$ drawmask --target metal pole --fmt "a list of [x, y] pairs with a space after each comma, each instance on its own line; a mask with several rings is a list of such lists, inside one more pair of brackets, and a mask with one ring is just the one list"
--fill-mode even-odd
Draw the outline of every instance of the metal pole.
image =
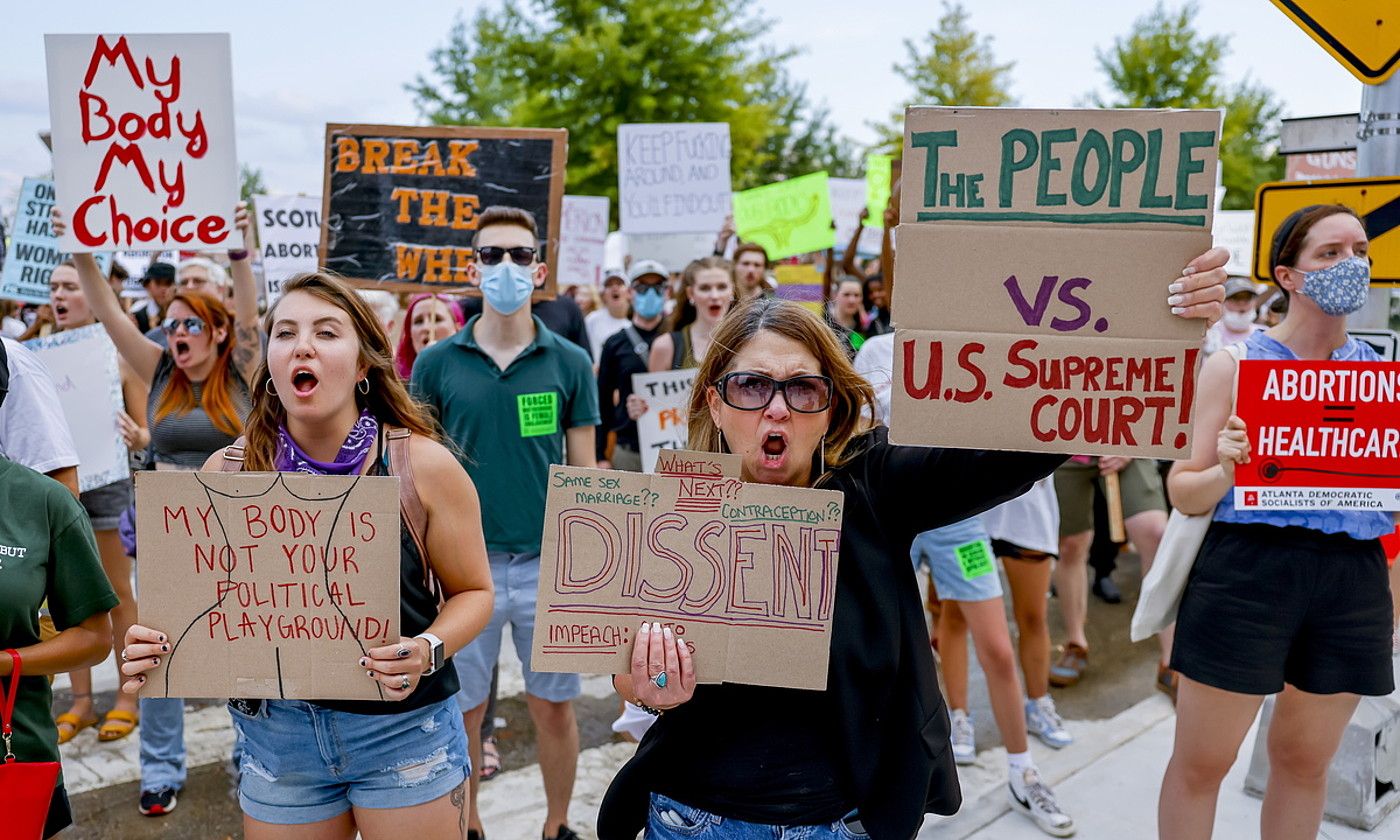
[[[1400, 176], [1400, 74], [1395, 74], [1382, 85], [1364, 85], [1359, 124], [1357, 154], [1357, 177]], [[1396, 290], [1388, 288], [1372, 288], [1366, 306], [1348, 319], [1348, 326], [1359, 329], [1390, 329], [1400, 326], [1400, 312], [1395, 311]]]

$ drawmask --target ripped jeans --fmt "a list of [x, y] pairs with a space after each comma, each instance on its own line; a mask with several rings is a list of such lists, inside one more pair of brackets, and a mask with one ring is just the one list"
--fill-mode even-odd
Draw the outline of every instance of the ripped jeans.
[[413, 711], [396, 714], [361, 715], [327, 709], [310, 702], [281, 700], [261, 701], [255, 715], [249, 715], [235, 703], [228, 707], [244, 744], [238, 795], [243, 812], [264, 823], [291, 825], [317, 822], [338, 816], [353, 807], [381, 809], [409, 807], [426, 803], [448, 794], [467, 778], [469, 767], [466, 735], [456, 701], [450, 699]]

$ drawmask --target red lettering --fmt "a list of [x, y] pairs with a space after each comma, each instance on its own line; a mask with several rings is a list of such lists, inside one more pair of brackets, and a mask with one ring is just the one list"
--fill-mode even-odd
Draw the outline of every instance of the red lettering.
[[226, 222], [221, 216], [207, 216], [198, 223], [199, 242], [209, 244], [215, 244], [220, 243], [227, 238], [229, 232], [225, 230]]
[[1036, 383], [1036, 367], [1034, 363], [1024, 358], [1023, 353], [1036, 350], [1039, 343], [1032, 339], [1023, 339], [1012, 344], [1008, 350], [1007, 358], [1008, 364], [1019, 367], [1026, 371], [1023, 377], [1014, 377], [1010, 371], [1003, 376], [1003, 385], [1014, 388], [1026, 388]]
[[108, 148], [104, 156], [92, 189], [96, 192], [101, 190], [105, 184], [114, 159], [126, 166], [134, 166], [143, 185], [153, 194], [156, 190], [152, 174], [145, 161], [144, 155], [139, 146], [132, 144], [113, 143]]
[[1120, 397], [1113, 400], [1114, 414], [1112, 441], [1113, 445], [1136, 445], [1132, 430], [1132, 424], [1142, 417], [1143, 407], [1140, 400], [1134, 397]]
[[88, 211], [96, 204], [103, 200], [105, 196], [97, 195], [82, 202], [74, 213], [73, 222], [73, 232], [79, 242], [87, 246], [98, 246], [104, 244], [108, 238], [106, 234], [97, 235], [91, 232], [86, 220]]
[[92, 83], [98, 69], [100, 60], [105, 59], [109, 65], [115, 67], [118, 58], [123, 60], [134, 84], [139, 88], [144, 89], [144, 81], [138, 70], [130, 51], [126, 36], [121, 36], [114, 45], [109, 45], [104, 36], [99, 35], [86, 72], [84, 78], [83, 87], [89, 87]]
[[904, 387], [907, 395], [915, 399], [938, 399], [941, 388], [942, 368], [942, 342], [930, 342], [930, 354], [926, 384], [922, 387], [915, 386], [914, 379], [915, 341], [909, 340], [903, 344], [904, 364]]
[[245, 527], [250, 536], [256, 539], [263, 539], [268, 533], [268, 527], [263, 521], [261, 508], [255, 505], [247, 505], [242, 508], [242, 512], [245, 518]]

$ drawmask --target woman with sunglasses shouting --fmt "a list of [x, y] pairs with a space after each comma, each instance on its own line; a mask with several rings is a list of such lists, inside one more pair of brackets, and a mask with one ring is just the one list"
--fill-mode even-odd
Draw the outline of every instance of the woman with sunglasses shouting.
[[[602, 804], [598, 833], [601, 840], [632, 838], [645, 827], [647, 840], [800, 836], [813, 840], [860, 837], [909, 840], [927, 812], [954, 813], [962, 800], [949, 744], [950, 720], [937, 684], [920, 596], [908, 558], [916, 534], [970, 517], [1022, 493], [1065, 459], [1057, 455], [891, 446], [884, 427], [871, 428], [872, 387], [855, 371], [835, 334], [818, 316], [791, 302], [762, 299], [747, 302], [719, 323], [697, 375], [690, 408], [690, 447], [702, 451], [729, 451], [741, 456], [743, 481], [837, 490], [845, 499], [825, 692], [729, 684], [696, 686], [690, 650], [665, 627], [642, 625], [634, 643], [630, 673], [613, 678], [620, 695], [659, 716], [633, 759], [619, 772]], [[1185, 317], [1219, 317], [1227, 252], [1219, 248], [1193, 262], [1175, 304]]]
[[[252, 234], [245, 204], [239, 203], [234, 220], [243, 234], [243, 249], [228, 252], [232, 265], [234, 314], [218, 298], [201, 291], [180, 289], [171, 300], [160, 325], [168, 346], [164, 347], [143, 335], [124, 312], [91, 254], [75, 254], [74, 261], [88, 306], [108, 331], [124, 362], [149, 389], [146, 413], [155, 469], [197, 470], [211, 454], [236, 441], [250, 408], [250, 388], [261, 354], [255, 279], [247, 258]], [[169, 698], [141, 699], [141, 813], [155, 817], [172, 811], [187, 773], [183, 737], [183, 700]], [[53, 211], [54, 231], [60, 235], [66, 227], [60, 211]]]

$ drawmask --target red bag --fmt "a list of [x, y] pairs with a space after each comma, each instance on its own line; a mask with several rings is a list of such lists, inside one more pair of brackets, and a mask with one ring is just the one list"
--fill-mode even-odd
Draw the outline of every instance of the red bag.
[[12, 722], [21, 674], [21, 658], [15, 649], [6, 650], [12, 661], [12, 671], [8, 688], [0, 711], [5, 755], [0, 768], [0, 837], [4, 840], [38, 840], [42, 837], [50, 805], [60, 770], [59, 762], [18, 762], [12, 750]]

